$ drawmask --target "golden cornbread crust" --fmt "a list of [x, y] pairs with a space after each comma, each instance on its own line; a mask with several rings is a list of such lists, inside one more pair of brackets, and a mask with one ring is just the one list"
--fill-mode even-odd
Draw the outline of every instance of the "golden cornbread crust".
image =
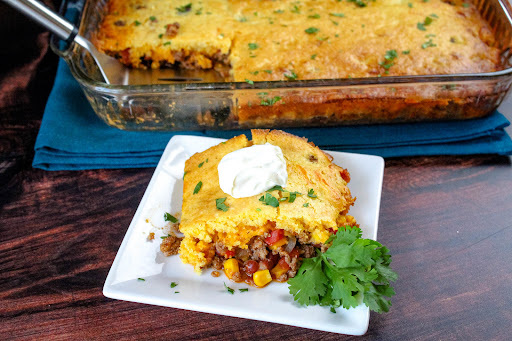
[[[355, 218], [346, 214], [355, 201], [347, 186], [350, 176], [346, 170], [332, 163], [332, 158], [304, 138], [300, 138], [281, 131], [252, 130], [253, 141], [249, 141], [245, 135], [240, 135], [200, 153], [194, 154], [185, 164], [182, 213], [180, 231], [185, 235], [179, 251], [182, 262], [193, 265], [197, 272], [210, 265], [215, 255], [215, 245], [221, 245], [228, 250], [247, 249], [250, 241], [257, 236], [267, 237], [270, 231], [281, 229], [290, 235], [297, 237], [303, 244], [323, 244], [339, 226], [356, 225]], [[300, 192], [292, 203], [287, 200], [281, 201], [278, 207], [267, 205], [259, 199], [264, 193], [249, 197], [236, 199], [222, 191], [219, 184], [217, 167], [220, 161], [226, 154], [252, 145], [269, 143], [281, 148], [287, 164], [288, 180], [284, 191], [271, 191], [277, 199], [289, 196], [288, 192]], [[215, 200], [225, 198], [226, 211], [219, 209]], [[198, 183], [202, 184], [198, 190]]]
[[110, 0], [104, 18], [95, 37], [95, 43], [99, 49], [120, 59], [123, 63], [136, 67], [159, 67], [178, 64], [183, 67], [210, 69], [220, 63], [230, 65], [232, 79], [236, 81], [262, 81], [300, 79], [317, 79], [432, 74], [447, 74], [489, 72], [500, 69], [499, 51], [488, 23], [483, 20], [475, 6], [465, 1], [457, 0], [402, 1], [392, 0], [374, 0], [341, 1], [333, 0], [315, 1], [205, 0], [166, 0]]

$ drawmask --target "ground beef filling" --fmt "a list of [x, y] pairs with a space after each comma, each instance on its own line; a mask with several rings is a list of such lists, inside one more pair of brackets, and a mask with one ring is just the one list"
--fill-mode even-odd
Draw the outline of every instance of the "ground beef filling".
[[215, 255], [210, 265], [216, 270], [223, 270], [225, 261], [230, 258], [234, 258], [238, 261], [239, 267], [239, 271], [232, 274], [230, 280], [237, 282], [246, 282], [247, 284], [254, 285], [253, 278], [254, 273], [261, 270], [273, 270], [279, 263], [289, 268], [285, 272], [276, 276], [272, 272], [272, 279], [278, 282], [284, 282], [295, 276], [301, 264], [302, 258], [310, 258], [315, 256], [315, 247], [311, 245], [297, 242], [295, 246], [291, 251], [287, 251], [286, 245], [273, 248], [260, 235], [252, 238], [248, 245], [247, 249], [236, 248], [230, 251], [222, 242], [215, 242]]
[[160, 250], [165, 256], [169, 256], [178, 254], [179, 249], [182, 238], [177, 237], [173, 235], [170, 235], [163, 239], [161, 244], [160, 245]]

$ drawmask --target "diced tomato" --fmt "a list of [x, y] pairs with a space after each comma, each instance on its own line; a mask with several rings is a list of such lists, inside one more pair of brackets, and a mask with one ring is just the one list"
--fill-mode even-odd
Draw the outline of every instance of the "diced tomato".
[[285, 258], [283, 257], [284, 258], [280, 258], [280, 261], [279, 259], [278, 264], [282, 269], [287, 270], [290, 268], [290, 265], [287, 263]]
[[270, 245], [271, 245], [282, 239], [284, 236], [284, 230], [282, 229], [277, 229], [272, 231], [270, 236], [266, 238], [265, 237], [265, 242]]
[[226, 250], [224, 254], [225, 258], [231, 258], [235, 256], [235, 251], [233, 250]]
[[290, 257], [293, 258], [295, 258], [299, 256], [300, 254], [298, 249], [296, 248], [294, 248], [290, 253]]

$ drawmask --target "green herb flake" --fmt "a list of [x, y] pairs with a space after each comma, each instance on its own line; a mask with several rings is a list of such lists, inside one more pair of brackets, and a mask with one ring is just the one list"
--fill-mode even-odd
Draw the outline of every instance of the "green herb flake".
[[316, 58], [317, 54], [313, 54], [312, 56], [311, 54], [311, 59], [314, 60]]
[[296, 5], [294, 5], [292, 9], [290, 11], [293, 13], [300, 14], [300, 8]]
[[345, 14], [343, 13], [329, 13], [330, 16], [333, 16], [341, 18], [345, 17]]
[[135, 26], [140, 26], [141, 25], [141, 21], [140, 23], [137, 19], [136, 21], [134, 21]]
[[466, 8], [470, 7], [470, 4], [468, 3], [464, 3], [461, 5], [465, 8]]
[[202, 181], [199, 181], [195, 187], [193, 193], [193, 194], [197, 194], [200, 190], [202, 186]]
[[429, 15], [431, 16], [430, 17], [438, 19], [439, 18], [437, 14], [433, 13]]
[[174, 217], [174, 216], [169, 213], [165, 212], [167, 213], [164, 213], [164, 219], [166, 222], [170, 221], [170, 222], [174, 223], [178, 222], [178, 219]]
[[288, 70], [290, 71], [286, 71], [283, 75], [289, 80], [296, 80], [298, 76], [295, 72], [294, 70]]
[[259, 47], [258, 44], [254, 43], [248, 43], [249, 50], [254, 50], [258, 48]]
[[159, 34], [158, 37], [160, 39], [162, 39], [163, 38], [163, 34]]
[[256, 209], [257, 212], [261, 212], [261, 209], [260, 208], [256, 208]]
[[226, 288], [227, 292], [233, 295], [234, 293], [234, 289], [231, 288], [226, 285], [224, 281], [224, 287]]
[[417, 23], [417, 27], [419, 30], [426, 31], [426, 29], [423, 23]]
[[201, 15], [202, 13], [203, 8], [199, 8], [201, 9], [196, 10], [195, 15]]
[[240, 291], [238, 292], [247, 292], [250, 290], [247, 288], [243, 288], [238, 290]]
[[224, 203], [227, 198], [228, 197], [223, 197], [225, 198], [220, 198], [216, 199], [216, 208], [225, 212], [229, 209], [229, 206], [228, 206]]
[[279, 14], [285, 13], [284, 12], [284, 10], [280, 9], [276, 10], [274, 10], [274, 13]]
[[155, 21], [157, 21], [157, 18], [154, 16], [150, 16], [149, 19], [150, 20], [154, 22]]
[[183, 181], [185, 177], [185, 176], [188, 172], [189, 171], [185, 171], [183, 177]]
[[245, 17], [241, 17], [238, 21], [242, 23], [245, 22], [247, 22], [247, 18]]
[[336, 311], [334, 307], [331, 307], [330, 310], [331, 313], [336, 313]]
[[312, 15], [309, 15], [308, 18], [310, 19], [319, 19], [320, 17], [320, 15], [316, 13]]
[[252, 85], [254, 84], [254, 81], [247, 79], [245, 79], [245, 82]]
[[173, 292], [176, 294], [181, 293], [178, 291]]
[[309, 207], [309, 203], [305, 203], [304, 202], [303, 207]]
[[266, 194], [258, 199], [261, 201], [266, 205], [268, 205], [274, 207], [279, 207], [279, 200], [271, 194], [267, 192]]
[[175, 282], [171, 282], [170, 287], [173, 288], [177, 286], [178, 284]]
[[189, 12], [192, 8], [192, 3], [188, 3], [188, 4], [181, 6], [177, 7], [176, 9], [178, 13], [184, 13]]
[[326, 252], [317, 251], [317, 257], [304, 259], [295, 277], [288, 280], [289, 292], [294, 296], [294, 300], [301, 305], [307, 306], [312, 305], [330, 306], [332, 311], [339, 307], [347, 309], [358, 306], [361, 301], [373, 311], [380, 313], [389, 311], [391, 304], [390, 298], [396, 294], [390, 283], [397, 280], [398, 276], [390, 267], [391, 257], [387, 248], [375, 240], [361, 238], [362, 233], [360, 228], [347, 226], [348, 227], [338, 229], [337, 233], [329, 238], [326, 243], [332, 243]]
[[409, 2], [408, 5], [409, 8], [413, 8], [413, 4]]
[[263, 70], [263, 72], [265, 72], [269, 74], [272, 74], [272, 70]]
[[308, 34], [314, 34], [318, 32], [319, 30], [319, 29], [314, 27], [310, 27], [308, 28], [304, 31]]
[[258, 75], [259, 71], [255, 71], [253, 72], [249, 72], [254, 75]]
[[278, 96], [276, 96], [270, 99], [262, 98], [260, 105], [265, 106], [271, 106], [273, 105], [282, 99], [282, 97]]
[[425, 49], [429, 47], [436, 47], [437, 45], [433, 43], [432, 39], [429, 39], [429, 40], [421, 45], [421, 48], [424, 49]]
[[410, 50], [406, 50], [402, 51], [402, 54], [406, 55], [410, 54]]
[[168, 41], [164, 43], [163, 46], [167, 46], [172, 44], [170, 43], [172, 42]]
[[314, 189], [309, 189], [307, 195], [308, 197], [313, 198], [317, 198], [317, 196], [315, 192], [314, 193]]
[[162, 236], [159, 238], [164, 239], [165, 239], [171, 236], [169, 235], [165, 235], [167, 236]]
[[144, 278], [140, 278], [139, 276], [138, 281], [145, 281], [145, 279]]

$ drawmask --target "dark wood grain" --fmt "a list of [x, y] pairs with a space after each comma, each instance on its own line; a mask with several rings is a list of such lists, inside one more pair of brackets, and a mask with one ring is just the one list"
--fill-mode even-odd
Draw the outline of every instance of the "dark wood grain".
[[[46, 98], [50, 90], [57, 59], [46, 50], [44, 32], [27, 30], [29, 39], [41, 42], [40, 48], [19, 63], [14, 60], [0, 78], [0, 89], [4, 95], [0, 106], [0, 340], [32, 339], [52, 340], [113, 339], [150, 339], [255, 340], [262, 339], [331, 340], [338, 339], [413, 340], [507, 340], [512, 322], [512, 170], [509, 157], [488, 156], [399, 158], [386, 160], [378, 239], [392, 250], [394, 268], [400, 276], [395, 286], [397, 292], [390, 312], [382, 315], [372, 314], [367, 335], [358, 338], [269, 323], [106, 299], [102, 294], [102, 287], [108, 271], [152, 174], [154, 169], [102, 170], [70, 172], [47, 172], [31, 168], [33, 148]], [[11, 81], [16, 79], [20, 87], [13, 89]]]

